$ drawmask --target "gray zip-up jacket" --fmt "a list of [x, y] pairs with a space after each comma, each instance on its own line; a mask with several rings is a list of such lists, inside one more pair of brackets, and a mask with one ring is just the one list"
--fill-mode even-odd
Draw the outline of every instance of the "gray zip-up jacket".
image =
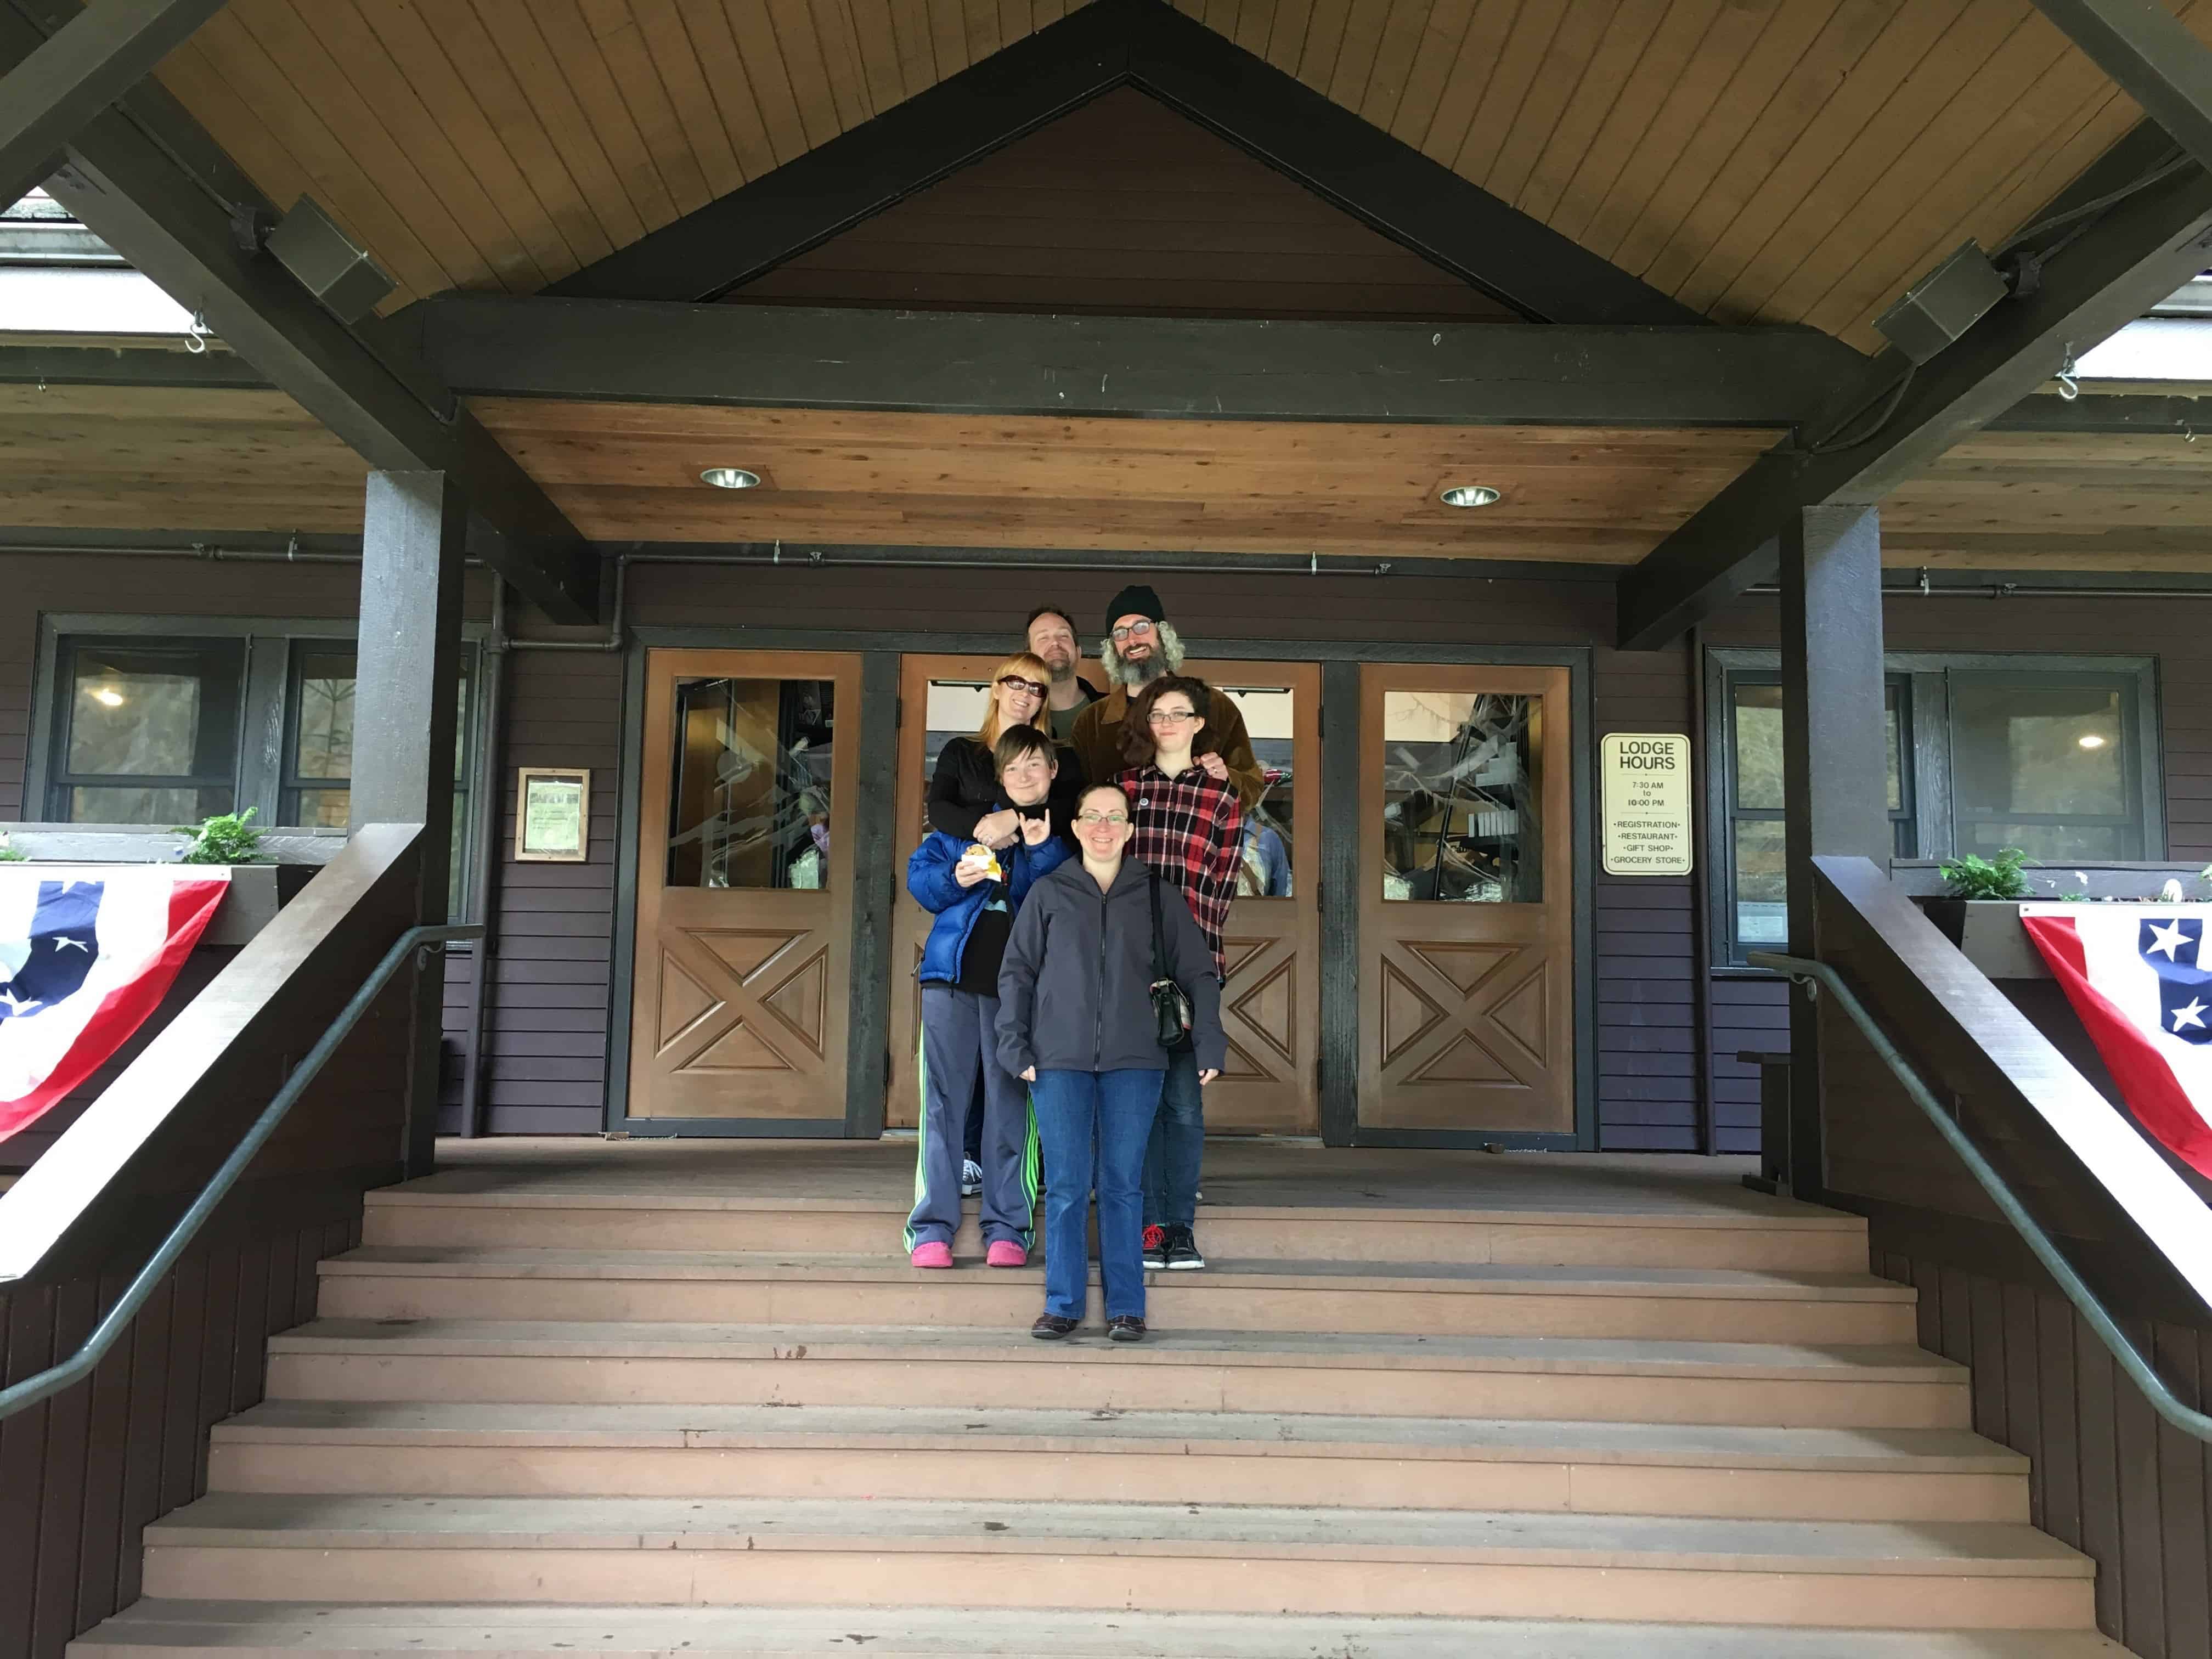
[[[1170, 1054], [1159, 1046], [1149, 988], [1152, 980], [1152, 925], [1147, 869], [1134, 858], [1125, 858], [1109, 892], [1103, 893], [1079, 859], [1071, 860], [1032, 886], [1017, 917], [1000, 969], [997, 1038], [1000, 1066], [1018, 1077], [1026, 1068], [1099, 1072], [1123, 1069], [1165, 1070]], [[1163, 883], [1160, 906], [1164, 964], [1191, 1000], [1195, 1058], [1200, 1070], [1222, 1068], [1226, 1053], [1212, 956], [1178, 888]]]

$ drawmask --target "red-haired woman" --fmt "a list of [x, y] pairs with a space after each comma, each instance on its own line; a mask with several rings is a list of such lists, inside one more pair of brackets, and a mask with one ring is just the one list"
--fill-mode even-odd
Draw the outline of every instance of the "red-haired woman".
[[[1132, 854], [1181, 890], [1222, 977], [1226, 965], [1222, 934], [1240, 866], [1243, 811], [1239, 794], [1210, 730], [1207, 716], [1217, 693], [1196, 678], [1169, 674], [1152, 682], [1131, 702], [1121, 738], [1128, 767], [1115, 778], [1131, 801]], [[1194, 1213], [1204, 1140], [1202, 1090], [1194, 1056], [1185, 1052], [1171, 1054], [1146, 1164], [1144, 1257], [1146, 1267], [1194, 1270], [1206, 1266], [1194, 1238]]]

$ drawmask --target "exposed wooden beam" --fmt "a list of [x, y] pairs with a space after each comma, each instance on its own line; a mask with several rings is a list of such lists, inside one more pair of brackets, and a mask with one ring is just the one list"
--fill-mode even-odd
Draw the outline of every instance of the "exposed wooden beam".
[[[1661, 648], [1773, 569], [1776, 533], [1806, 507], [1874, 502], [1924, 467], [1963, 435], [2006, 412], [2047, 383], [2069, 354], [2085, 352], [2148, 310], [2203, 267], [2212, 252], [2212, 173], [2192, 162], [2142, 185], [2094, 217], [2074, 220], [2033, 289], [2000, 303], [1944, 352], [1920, 368], [1892, 413], [1864, 440], [1824, 455], [1786, 443], [1766, 453], [1622, 578], [1619, 625], [1624, 649]], [[2162, 133], [2138, 129], [2051, 205], [2054, 214], [2151, 177], [2171, 149]], [[1863, 406], [1877, 413], [1899, 368], [1884, 362], [1833, 409], [1843, 416]]]
[[460, 392], [574, 398], [960, 413], [1471, 424], [1790, 425], [1810, 416], [1837, 378], [1864, 360], [1814, 329], [1706, 325], [1695, 329], [1551, 325], [1426, 325], [916, 313], [450, 295], [410, 306], [392, 325], [443, 380]]
[[0, 79], [0, 209], [19, 199], [52, 172], [64, 143], [87, 121], [112, 105], [225, 3], [225, 0], [94, 0]]
[[2212, 167], [2212, 52], [2157, 0], [2033, 0], [2034, 3], [2167, 133], [2200, 162]]
[[[157, 102], [149, 123], [131, 100], [85, 122], [69, 140], [65, 163], [46, 181], [55, 198], [181, 305], [200, 313], [226, 344], [380, 471], [451, 472], [462, 483], [474, 516], [471, 549], [550, 615], [581, 623], [596, 617], [599, 560], [565, 515], [445, 388], [417, 367], [380, 353], [322, 307], [273, 259], [242, 246], [233, 228], [237, 209], [267, 213], [268, 204], [225, 163], [204, 172], [180, 158], [207, 141], [177, 131], [174, 113]], [[0, 67], [21, 64], [46, 38], [18, 13], [0, 5]]]
[[546, 289], [548, 296], [696, 301], [714, 299], [1118, 85], [1132, 84], [1176, 108], [1370, 225], [1536, 321], [1698, 325], [1705, 319], [1158, 0], [1093, 0], [1092, 3], [844, 134]]

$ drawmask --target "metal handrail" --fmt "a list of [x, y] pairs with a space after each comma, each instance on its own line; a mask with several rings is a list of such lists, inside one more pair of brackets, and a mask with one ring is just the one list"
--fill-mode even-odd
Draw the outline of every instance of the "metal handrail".
[[301, 1095], [410, 955], [439, 944], [480, 938], [485, 931], [482, 925], [416, 926], [403, 933], [319, 1039], [306, 1054], [112, 1308], [70, 1358], [0, 1390], [0, 1421], [27, 1408], [82, 1380], [96, 1367], [274, 1133]]
[[1815, 995], [1823, 987], [1833, 996], [1925, 1115], [1953, 1150], [2160, 1418], [2199, 1442], [2212, 1443], [2212, 1417], [2179, 1401], [1992, 1165], [1967, 1135], [1835, 969], [1827, 963], [1784, 954], [1755, 951], [1747, 953], [1751, 964], [1779, 971]]

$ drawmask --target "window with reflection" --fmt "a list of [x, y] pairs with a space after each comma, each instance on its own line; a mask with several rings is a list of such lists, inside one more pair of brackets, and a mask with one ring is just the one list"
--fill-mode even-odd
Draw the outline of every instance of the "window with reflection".
[[62, 640], [58, 658], [56, 763], [50, 773], [46, 814], [52, 821], [164, 826], [187, 823], [238, 809], [238, 754], [246, 643], [243, 639], [115, 640], [79, 637]]
[[[1729, 833], [1735, 936], [1739, 949], [1781, 947], [1788, 943], [1784, 817], [1784, 742], [1779, 676], [1737, 674], [1729, 677]], [[1910, 741], [1910, 686], [1903, 677], [1892, 677], [1885, 685], [1886, 804], [1893, 825], [1896, 856], [1912, 857], [1917, 842], [1906, 754]]]
[[1542, 698], [1511, 693], [1393, 690], [1384, 693], [1382, 730], [1383, 897], [1391, 901], [1534, 903], [1543, 900], [1541, 800]]
[[2009, 848], [2022, 848], [2039, 864], [2136, 860], [2143, 858], [2142, 811], [2129, 685], [2098, 677], [2051, 678], [2000, 672], [1954, 673], [1951, 712], [1955, 831], [1959, 849], [1986, 855]]
[[814, 679], [718, 678], [683, 682], [677, 689], [666, 880], [674, 887], [817, 890], [829, 883], [835, 682]]

